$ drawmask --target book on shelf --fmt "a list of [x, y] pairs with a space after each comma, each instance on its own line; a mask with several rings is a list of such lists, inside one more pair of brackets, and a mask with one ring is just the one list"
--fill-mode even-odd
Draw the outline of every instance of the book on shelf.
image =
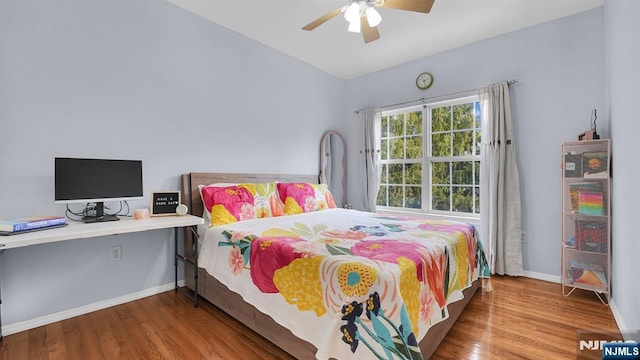
[[575, 236], [569, 236], [566, 238], [565, 245], [566, 247], [571, 248], [576, 248], [576, 243]]
[[582, 154], [578, 154], [569, 152], [564, 155], [564, 171], [565, 177], [583, 177], [582, 166]]
[[586, 173], [584, 174], [584, 178], [599, 179], [606, 179], [608, 176], [609, 175], [605, 172], [600, 172], [598, 173]]
[[582, 163], [583, 177], [588, 178], [608, 178], [608, 153], [603, 151], [596, 151], [594, 152], [586, 152], [582, 154]]
[[575, 222], [575, 239], [576, 249], [583, 251], [586, 251], [600, 253], [607, 253], [608, 249], [607, 223], [603, 221], [577, 220]]
[[0, 221], [0, 231], [7, 233], [14, 233], [57, 226], [66, 224], [66, 217], [62, 216], [33, 216], [35, 217], [20, 218], [20, 219]]
[[604, 209], [603, 196], [602, 192], [598, 191], [590, 191], [580, 190], [578, 193], [578, 213], [585, 215], [596, 215], [600, 216], [604, 215]]
[[603, 266], [598, 264], [586, 263], [575, 261], [571, 261], [571, 280], [575, 285], [576, 283], [581, 284], [590, 285], [600, 287], [607, 287], [607, 280], [605, 272]]
[[573, 284], [573, 272], [571, 268], [565, 270], [565, 277], [567, 281], [569, 284]]
[[589, 182], [583, 182], [571, 184], [569, 186], [569, 192], [571, 207], [571, 212], [577, 214], [579, 211], [579, 193], [585, 191], [589, 191], [596, 192], [600, 190], [600, 186], [599, 182], [595, 181]]

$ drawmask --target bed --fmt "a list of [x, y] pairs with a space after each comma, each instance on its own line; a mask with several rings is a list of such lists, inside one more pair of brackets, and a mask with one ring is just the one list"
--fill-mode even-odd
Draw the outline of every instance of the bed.
[[[200, 228], [197, 242], [189, 231], [184, 234], [185, 257], [195, 259], [197, 253], [197, 271], [186, 267], [185, 284], [207, 300], [298, 359], [388, 359], [417, 359], [430, 357], [479, 287], [486, 263], [474, 228], [468, 224], [389, 216], [324, 206], [319, 210], [281, 216], [254, 218], [223, 225]], [[190, 173], [182, 176], [183, 197], [193, 215], [203, 216], [204, 205], [198, 185], [279, 182], [293, 184], [317, 184], [317, 175], [293, 175]]]

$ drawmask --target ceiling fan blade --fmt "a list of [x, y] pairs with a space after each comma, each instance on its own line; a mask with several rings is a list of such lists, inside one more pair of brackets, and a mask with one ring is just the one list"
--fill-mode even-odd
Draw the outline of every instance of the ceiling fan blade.
[[304, 26], [302, 29], [309, 31], [311, 31], [325, 22], [331, 19], [339, 14], [344, 11], [342, 10], [346, 7], [342, 6], [327, 13], [316, 19], [310, 23]]
[[435, 0], [385, 0], [381, 7], [388, 8], [418, 12], [425, 13], [429, 13], [432, 7]]
[[361, 31], [363, 35], [364, 41], [366, 43], [376, 40], [380, 38], [380, 35], [376, 27], [370, 27], [367, 20], [366, 16], [362, 16], [360, 19], [361, 23]]

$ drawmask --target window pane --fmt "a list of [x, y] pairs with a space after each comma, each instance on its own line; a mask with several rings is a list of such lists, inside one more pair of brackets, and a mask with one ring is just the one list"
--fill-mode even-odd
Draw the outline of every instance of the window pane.
[[432, 134], [432, 156], [451, 156], [451, 133], [445, 133], [443, 134]]
[[469, 161], [465, 162], [454, 162], [452, 171], [453, 173], [453, 179], [452, 183], [462, 185], [473, 185], [473, 175], [472, 171], [473, 167], [473, 162]]
[[388, 137], [388, 121], [389, 117], [388, 116], [384, 116], [382, 117], [381, 118], [381, 137]]
[[432, 162], [431, 173], [432, 184], [437, 185], [445, 185], [450, 184], [450, 162]]
[[414, 164], [406, 164], [405, 167], [406, 171], [405, 178], [405, 184], [418, 184], [418, 185], [422, 184], [422, 164], [418, 163]]
[[403, 207], [403, 193], [402, 186], [390, 186], [389, 189], [389, 206], [394, 207]]
[[382, 206], [388, 206], [387, 203], [387, 193], [388, 187], [386, 186], [381, 186], [378, 192], [378, 194], [376, 204]]
[[474, 163], [475, 171], [475, 180], [474, 184], [477, 185], [481, 184], [480, 183], [479, 178], [480, 180], [480, 163], [479, 161], [475, 161]]
[[381, 159], [384, 160], [388, 160], [388, 155], [389, 157], [388, 150], [388, 140], [386, 139], [382, 139], [381, 142]]
[[432, 209], [437, 210], [443, 210], [447, 211], [450, 210], [450, 190], [448, 186], [432, 186]]
[[[405, 117], [405, 114], [403, 113], [396, 115], [398, 120], [398, 122], [399, 120], [404, 128]], [[401, 130], [401, 134], [404, 135], [404, 130]]]
[[453, 155], [455, 156], [472, 155], [473, 147], [473, 131], [464, 131], [458, 132], [453, 133]]
[[453, 211], [460, 212], [471, 213], [473, 209], [473, 187], [453, 187]]
[[[424, 128], [424, 110], [416, 108], [410, 111], [383, 116], [382, 123], [381, 155], [383, 162], [381, 172], [381, 181], [377, 199], [378, 205], [400, 208], [431, 210], [465, 214], [480, 213], [479, 202], [480, 166], [479, 156], [481, 151], [481, 105], [479, 101], [467, 101], [469, 102], [429, 108], [429, 128]], [[430, 203], [422, 204], [422, 195], [428, 198]], [[425, 171], [430, 175], [423, 179]], [[425, 132], [431, 136], [426, 138]], [[422, 192], [429, 191], [428, 195]]]
[[404, 159], [404, 138], [393, 138], [391, 139], [390, 140], [390, 159]]
[[409, 186], [407, 186], [405, 190], [406, 191], [405, 206], [407, 208], [420, 209], [421, 207], [421, 187]]
[[400, 136], [404, 135], [404, 129], [403, 131], [404, 125], [404, 116], [400, 115], [395, 115], [390, 117], [389, 122], [389, 136]]
[[475, 193], [474, 192], [475, 206], [475, 211], [473, 211], [477, 214], [480, 214], [480, 199], [479, 192], [480, 194], [480, 189], [479, 187], [475, 187], [474, 189]]
[[463, 104], [453, 106], [453, 130], [468, 129], [474, 129], [474, 114], [473, 103]]
[[389, 164], [389, 183], [392, 184], [403, 184], [403, 164]]
[[414, 111], [416, 112], [407, 113], [406, 120], [406, 135], [422, 134], [422, 111]]
[[406, 151], [407, 159], [415, 159], [422, 158], [422, 136], [413, 136], [411, 137], [407, 137], [406, 144]]
[[451, 118], [450, 107], [441, 107], [439, 108], [434, 108], [431, 113], [432, 119], [432, 132], [447, 131], [451, 130]]

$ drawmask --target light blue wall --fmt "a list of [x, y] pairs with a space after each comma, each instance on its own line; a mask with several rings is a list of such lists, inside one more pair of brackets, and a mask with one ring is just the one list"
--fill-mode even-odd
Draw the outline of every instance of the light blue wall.
[[[53, 157], [58, 156], [141, 159], [143, 163], [145, 194], [155, 190], [179, 189], [179, 175], [191, 171], [318, 174], [319, 164], [319, 145], [322, 134], [329, 129], [344, 131], [345, 95], [344, 82], [299, 61], [200, 18], [166, 2], [149, 0], [81, 1], [38, 1], [6, 0], [0, 1], [0, 174], [0, 219], [42, 214], [64, 214], [64, 206], [53, 204]], [[173, 281], [169, 230], [89, 239], [9, 250], [0, 257], [3, 326], [166, 284]], [[123, 261], [109, 261], [109, 247], [122, 244]], [[131, 204], [133, 208], [148, 206], [148, 199]]]
[[638, 219], [640, 199], [638, 184], [640, 177], [640, 161], [638, 157], [637, 145], [640, 132], [640, 121], [638, 117], [638, 104], [640, 100], [640, 49], [636, 45], [640, 36], [640, 26], [637, 21], [640, 16], [640, 2], [633, 0], [608, 0], [605, 5], [604, 14], [606, 53], [607, 93], [608, 116], [611, 120], [612, 158], [612, 215], [613, 246], [612, 267], [613, 309], [617, 311], [618, 319], [625, 331], [640, 331], [640, 288], [638, 284], [640, 244], [636, 227]]
[[[178, 175], [190, 171], [289, 173], [317, 173], [319, 137], [330, 128], [345, 133], [349, 149], [349, 202], [361, 209], [360, 163], [361, 129], [353, 110], [472, 89], [503, 80], [519, 79], [511, 93], [522, 192], [525, 270], [537, 273], [560, 276], [560, 144], [588, 128], [591, 109], [599, 109], [598, 131], [605, 137], [612, 136], [615, 163], [637, 163], [630, 148], [633, 135], [638, 133], [632, 105], [638, 100], [637, 48], [632, 63], [626, 53], [639, 34], [630, 21], [637, 17], [638, 5], [632, 0], [608, 0], [606, 9], [597, 9], [494, 38], [344, 82], [167, 3], [149, 0], [100, 2], [63, 0], [55, 2], [4, 0], [0, 6], [0, 218], [63, 213], [63, 207], [53, 204], [53, 156], [75, 156], [143, 159], [146, 191], [179, 188]], [[148, 233], [81, 240], [10, 250], [0, 257], [3, 325], [12, 324], [172, 282], [170, 231], [154, 231]], [[632, 283], [638, 270], [629, 253], [638, 254], [638, 242], [633, 242], [633, 203], [623, 203], [638, 173], [618, 166], [614, 173], [614, 299], [629, 328], [640, 328], [636, 306], [640, 301]], [[415, 75], [426, 70], [435, 75], [434, 87], [423, 93], [414, 86]], [[108, 258], [110, 245], [123, 245], [123, 261], [111, 263]], [[605, 82], [605, 51], [610, 54], [606, 68], [610, 78]], [[158, 140], [171, 141], [171, 146], [158, 146]], [[147, 206], [146, 198], [132, 207]]]
[[[542, 24], [486, 40], [433, 56], [348, 81], [349, 105], [354, 109], [395, 103], [423, 97], [433, 97], [481, 87], [496, 82], [514, 79], [520, 80], [510, 91], [514, 124], [516, 153], [520, 171], [523, 230], [526, 234], [526, 241], [523, 245], [524, 266], [527, 271], [559, 277], [561, 258], [560, 238], [561, 230], [561, 142], [576, 139], [578, 134], [589, 128], [591, 109], [596, 108], [602, 113], [604, 109], [604, 73], [603, 10], [600, 8], [555, 21]], [[434, 76], [434, 85], [427, 91], [419, 91], [414, 84], [416, 76], [423, 71], [430, 71]], [[350, 181], [350, 197], [355, 207], [362, 208], [360, 185]], [[350, 142], [350, 159], [360, 159], [360, 144], [362, 140]], [[598, 121], [598, 132], [608, 138], [608, 117], [602, 116]], [[361, 125], [355, 114], [350, 114], [350, 134], [358, 134]], [[352, 160], [350, 167], [351, 174], [361, 174], [359, 164]]]

